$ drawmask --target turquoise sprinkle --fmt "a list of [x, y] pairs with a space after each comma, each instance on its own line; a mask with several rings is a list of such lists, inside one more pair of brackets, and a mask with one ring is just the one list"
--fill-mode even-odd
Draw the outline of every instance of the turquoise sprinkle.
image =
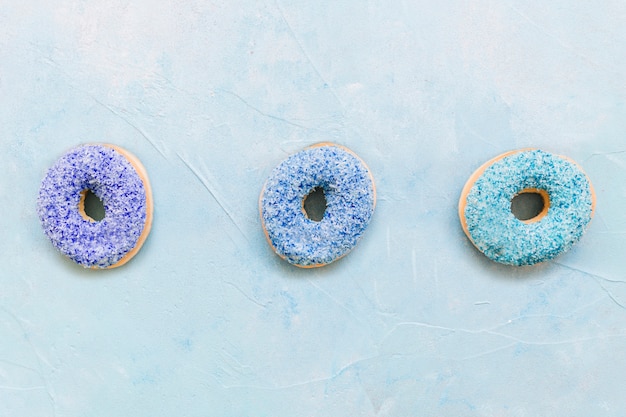
[[[467, 197], [467, 204], [464, 212], [470, 237], [476, 247], [492, 260], [500, 263], [520, 266], [536, 264], [553, 258], [566, 251], [581, 238], [592, 217], [593, 197], [591, 185], [586, 175], [577, 165], [562, 157], [539, 150], [530, 150], [512, 154], [496, 162], [485, 170], [472, 187]], [[514, 216], [510, 208], [512, 198], [525, 189], [543, 189], [549, 194], [550, 204], [547, 215], [540, 220], [532, 223], [524, 223]]]

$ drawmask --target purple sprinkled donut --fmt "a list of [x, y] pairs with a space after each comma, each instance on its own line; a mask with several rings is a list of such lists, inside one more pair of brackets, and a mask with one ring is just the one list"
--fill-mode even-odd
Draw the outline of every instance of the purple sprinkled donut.
[[[44, 232], [58, 250], [78, 264], [86, 268], [113, 268], [123, 265], [138, 252], [148, 235], [151, 228], [153, 201], [146, 171], [137, 158], [122, 148], [107, 144], [91, 144], [79, 146], [65, 153], [47, 172], [41, 184], [37, 202], [37, 210]], [[102, 201], [105, 213], [103, 220], [96, 221], [84, 212], [84, 200], [87, 192], [91, 192]]]

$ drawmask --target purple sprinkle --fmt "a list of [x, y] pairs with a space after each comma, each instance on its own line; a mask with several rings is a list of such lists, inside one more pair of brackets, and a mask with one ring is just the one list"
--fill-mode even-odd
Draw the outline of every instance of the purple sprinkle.
[[[115, 264], [134, 248], [143, 231], [146, 219], [146, 191], [141, 178], [126, 157], [111, 147], [100, 145], [83, 145], [68, 151], [48, 170], [41, 184], [37, 204], [37, 212], [45, 233], [57, 249], [78, 264], [87, 267], [106, 268]], [[83, 190], [89, 190], [103, 202], [106, 216], [100, 221], [94, 222], [86, 220], [81, 216], [78, 207]]]

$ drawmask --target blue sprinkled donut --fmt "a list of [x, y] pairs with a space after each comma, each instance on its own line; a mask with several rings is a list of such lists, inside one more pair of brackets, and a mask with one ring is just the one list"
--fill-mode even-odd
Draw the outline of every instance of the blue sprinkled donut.
[[[136, 157], [119, 147], [107, 144], [99, 145], [91, 144], [77, 147], [64, 154], [47, 172], [40, 186], [37, 204], [37, 210], [44, 232], [59, 251], [81, 266], [88, 268], [114, 268], [122, 265], [132, 258], [140, 249], [150, 231], [152, 219], [152, 199], [150, 187], [145, 169]], [[84, 203], [86, 192], [90, 191], [101, 200], [104, 206], [105, 216], [101, 221], [95, 221], [84, 212]]]
[[[274, 169], [267, 180], [260, 196], [260, 216], [267, 240], [277, 254], [291, 264], [304, 268], [311, 268], [326, 265], [344, 256], [356, 245], [369, 223], [373, 213], [376, 199], [374, 182], [369, 170], [363, 161], [347, 148], [330, 143], [321, 143], [305, 149], [287, 158]], [[316, 188], [323, 188], [326, 200], [326, 209], [322, 219], [318, 222], [310, 219], [305, 212], [303, 204], [305, 197]]]
[[[472, 243], [489, 258], [499, 263], [518, 266], [534, 264], [549, 260], [570, 249], [581, 237], [593, 216], [595, 205], [595, 195], [590, 180], [578, 165], [568, 158], [535, 149], [525, 149], [508, 152], [490, 160], [478, 169], [470, 178], [462, 191], [459, 206], [459, 215], [463, 229]], [[526, 220], [520, 220], [510, 211], [513, 197], [526, 192], [539, 194], [543, 200], [543, 209], [536, 217]]]

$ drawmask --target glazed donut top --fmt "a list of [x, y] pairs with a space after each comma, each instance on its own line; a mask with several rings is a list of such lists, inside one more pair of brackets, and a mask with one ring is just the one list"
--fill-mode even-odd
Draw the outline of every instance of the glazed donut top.
[[[147, 205], [147, 196], [149, 189], [131, 162], [116, 148], [111, 145], [84, 145], [75, 148], [63, 155], [47, 172], [40, 187], [37, 210], [45, 233], [59, 250], [75, 262], [86, 267], [108, 268], [117, 264], [138, 244], [145, 228], [151, 227], [146, 220], [151, 218]], [[106, 214], [103, 220], [97, 222], [86, 220], [79, 210], [83, 190], [90, 190], [103, 202]]]
[[[589, 179], [576, 163], [566, 158], [536, 149], [509, 152], [487, 163], [474, 174], [475, 182], [470, 180], [463, 191], [459, 207], [463, 228], [473, 244], [490, 258], [501, 263], [513, 265], [530, 265], [550, 259], [567, 250], [580, 239], [592, 217], [595, 206], [595, 196]], [[549, 197], [549, 209], [534, 221], [522, 221], [516, 218], [511, 211], [511, 199], [518, 194], [527, 190], [537, 190]]]
[[[351, 151], [341, 146], [329, 143], [322, 143], [305, 149], [289, 157], [275, 168], [266, 182], [259, 201], [261, 218], [267, 239], [278, 255], [297, 266], [307, 268], [322, 266], [332, 262], [348, 253], [357, 243], [370, 221], [375, 207], [375, 188], [370, 172], [362, 160]], [[321, 187], [325, 193], [327, 205], [323, 219], [318, 222], [309, 219], [304, 212], [303, 200], [315, 187]]]

